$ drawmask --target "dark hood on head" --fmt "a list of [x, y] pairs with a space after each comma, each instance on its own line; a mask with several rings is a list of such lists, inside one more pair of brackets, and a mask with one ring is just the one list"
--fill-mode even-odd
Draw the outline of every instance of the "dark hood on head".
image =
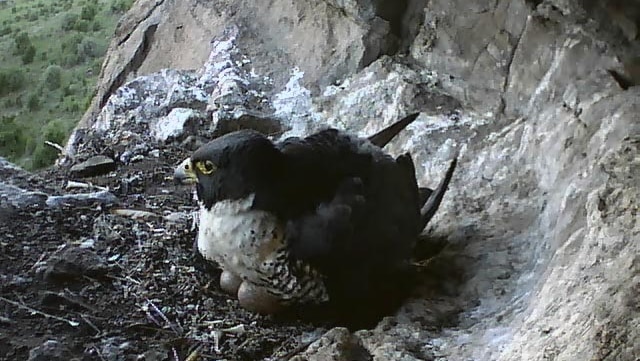
[[259, 132], [248, 130], [243, 130], [224, 135], [202, 146], [192, 155], [191, 160], [193, 164], [205, 161], [211, 161], [217, 169], [211, 174], [197, 173], [198, 180], [197, 187], [198, 198], [208, 210], [214, 204], [223, 200], [236, 200], [245, 198], [252, 194], [256, 195], [254, 204], [264, 203], [266, 199], [275, 198], [278, 191], [278, 181], [283, 171], [283, 157], [279, 150], [275, 148], [272, 142]]

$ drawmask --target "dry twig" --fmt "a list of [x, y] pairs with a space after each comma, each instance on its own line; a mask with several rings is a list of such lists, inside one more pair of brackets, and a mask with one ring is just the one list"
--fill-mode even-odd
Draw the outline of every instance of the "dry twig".
[[65, 155], [65, 152], [63, 147], [56, 143], [55, 143], [48, 141], [44, 141], [45, 144], [57, 150], [58, 150], [59, 154], [61, 155]]
[[[179, 330], [174, 327], [174, 323], [170, 321], [166, 315], [152, 302], [150, 300], [146, 299], [147, 304], [146, 307], [143, 307], [148, 317], [150, 317], [158, 326], [162, 326], [162, 324], [158, 321], [151, 314], [148, 309], [149, 305], [162, 319], [169, 326], [173, 332], [177, 334], [181, 334], [183, 330]], [[182, 328], [181, 325], [178, 324], [178, 327]]]
[[93, 188], [104, 191], [109, 191], [109, 188], [92, 184], [93, 183], [88, 183], [73, 181], [68, 181], [66, 187], [64, 187], [68, 189], [75, 188], [81, 188], [86, 189]]
[[79, 322], [65, 319], [61, 317], [53, 315], [43, 312], [21, 303], [8, 299], [4, 297], [0, 296], [0, 300], [4, 301], [17, 307], [26, 310], [35, 314], [38, 314], [44, 317], [53, 319], [64, 322], [68, 324], [73, 327], [79, 326]]
[[80, 315], [80, 316], [89, 326], [95, 330], [97, 334], [101, 334], [102, 333], [100, 329], [85, 316], [87, 315], [81, 314]]
[[185, 360], [186, 361], [195, 361], [200, 357], [203, 346], [204, 345], [200, 344], [192, 351], [191, 351]]
[[46, 252], [43, 252], [36, 262], [27, 270], [27, 273], [31, 272], [46, 256]]

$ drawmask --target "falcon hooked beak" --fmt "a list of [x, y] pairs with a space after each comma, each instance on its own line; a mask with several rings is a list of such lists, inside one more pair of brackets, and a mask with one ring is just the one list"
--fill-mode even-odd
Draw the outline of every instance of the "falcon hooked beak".
[[198, 180], [194, 168], [194, 166], [189, 157], [183, 161], [175, 168], [174, 173], [174, 182], [178, 184], [185, 184], [183, 185], [194, 184], [198, 182]]

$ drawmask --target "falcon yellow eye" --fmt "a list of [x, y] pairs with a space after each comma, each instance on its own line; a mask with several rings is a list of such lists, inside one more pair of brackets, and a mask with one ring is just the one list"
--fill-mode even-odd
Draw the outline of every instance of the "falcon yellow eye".
[[200, 161], [196, 163], [196, 166], [201, 173], [207, 175], [213, 173], [216, 169], [216, 167], [213, 162], [212, 162], [208, 160], [204, 161]]

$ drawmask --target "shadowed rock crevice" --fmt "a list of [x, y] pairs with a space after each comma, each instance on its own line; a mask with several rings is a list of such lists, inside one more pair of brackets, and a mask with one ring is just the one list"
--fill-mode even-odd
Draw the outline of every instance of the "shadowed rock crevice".
[[116, 46], [120, 46], [127, 42], [135, 30], [144, 22], [150, 18], [157, 9], [163, 5], [164, 0], [160, 0], [152, 2], [139, 2], [135, 4], [136, 8], [133, 8], [124, 15], [123, 16], [118, 23], [114, 32]]
[[391, 42], [387, 55], [392, 55], [399, 52], [402, 44], [404, 36], [407, 30], [403, 21], [410, 1], [408, 0], [399, 0], [395, 1], [391, 0], [378, 0], [376, 11], [376, 15], [385, 20], [389, 23]]
[[640, 39], [640, 1], [634, 0], [612, 0], [604, 1], [582, 0], [581, 3], [589, 17], [600, 23], [601, 28], [604, 32], [608, 32], [621, 39], [625, 39], [627, 43], [633, 43]]
[[614, 69], [607, 69], [607, 72], [610, 74], [620, 87], [621, 89], [626, 90], [630, 88], [635, 86], [640, 85], [640, 56], [628, 59]]
[[389, 31], [386, 41], [387, 45], [376, 58], [368, 57], [369, 61], [363, 62], [365, 67], [375, 60], [381, 55], [392, 55], [406, 53], [418, 33], [424, 19], [424, 13], [427, 1], [425, 0], [401, 0], [397, 1], [389, 0], [377, 0], [375, 15], [384, 20], [388, 23]]
[[142, 38], [133, 55], [129, 61], [118, 74], [102, 96], [100, 100], [99, 107], [102, 108], [109, 98], [119, 87], [123, 85], [129, 75], [136, 72], [144, 62], [151, 49], [151, 45], [154, 40], [154, 36], [158, 26], [157, 24], [152, 24], [145, 29], [143, 33]]
[[402, 21], [406, 14], [410, 0], [399, 0], [395, 1], [391, 0], [379, 0], [376, 9], [376, 15], [389, 22], [390, 26], [391, 34], [395, 35], [397, 38], [402, 39], [403, 35], [406, 31], [405, 26]]
[[533, 10], [535, 10], [539, 4], [540, 4], [544, 1], [542, 0], [525, 0], [525, 3]]

